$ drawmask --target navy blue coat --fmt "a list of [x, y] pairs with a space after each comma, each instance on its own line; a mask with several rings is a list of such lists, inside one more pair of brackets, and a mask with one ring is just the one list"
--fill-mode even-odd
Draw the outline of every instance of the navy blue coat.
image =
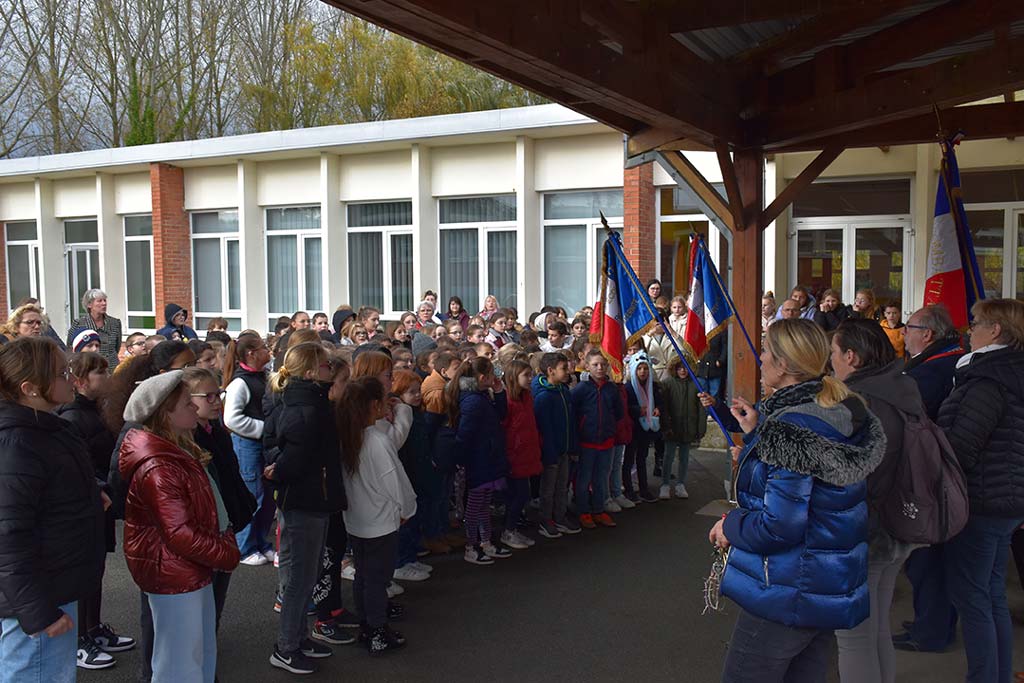
[[476, 379], [464, 376], [460, 380], [459, 409], [459, 420], [455, 438], [455, 450], [458, 460], [466, 469], [467, 488], [471, 489], [497, 480], [506, 476], [508, 468], [505, 450], [505, 438], [501, 423], [508, 411], [504, 392], [498, 393], [492, 398], [489, 392], [478, 389]]
[[822, 383], [813, 381], [781, 389], [764, 402], [764, 419], [755, 431], [749, 433], [736, 480], [738, 508], [727, 515], [722, 528], [731, 546], [721, 592], [753, 615], [792, 627], [850, 630], [870, 614], [867, 584], [868, 548], [868, 509], [866, 501], [866, 476], [883, 460], [886, 440], [879, 421], [856, 396], [833, 408], [823, 408], [812, 400]]
[[543, 376], [538, 376], [533, 379], [531, 388], [534, 412], [541, 439], [541, 454], [543, 466], [557, 465], [563, 455], [578, 453], [578, 447], [576, 423], [570, 391], [566, 384], [552, 385]]
[[571, 391], [571, 400], [578, 430], [578, 439], [580, 444], [598, 445], [608, 441], [612, 449], [618, 420], [622, 418], [625, 411], [618, 386], [609, 379], [599, 385], [590, 379], [579, 382]]
[[940, 406], [953, 389], [955, 365], [965, 352], [960, 345], [959, 339], [947, 340], [936, 341], [918, 355], [908, 360], [903, 372], [916, 381], [928, 416], [933, 422], [937, 419]]

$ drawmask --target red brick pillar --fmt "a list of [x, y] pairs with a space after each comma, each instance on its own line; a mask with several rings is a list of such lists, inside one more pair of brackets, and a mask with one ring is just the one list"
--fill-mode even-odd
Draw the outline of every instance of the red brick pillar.
[[656, 208], [656, 191], [653, 181], [653, 163], [648, 163], [624, 170], [624, 216], [623, 239], [625, 253], [641, 281], [645, 283], [656, 275], [656, 243], [658, 238]]
[[152, 206], [153, 248], [154, 254], [153, 273], [155, 284], [155, 309], [158, 329], [164, 325], [163, 314], [166, 303], [175, 303], [189, 310], [189, 323], [193, 325], [192, 314], [192, 283], [190, 234], [188, 218], [184, 208], [184, 192], [183, 169], [162, 163], [151, 163], [150, 170]]
[[7, 322], [9, 308], [11, 304], [7, 290], [6, 263], [6, 242], [5, 244], [6, 231], [4, 223], [0, 223], [0, 323]]

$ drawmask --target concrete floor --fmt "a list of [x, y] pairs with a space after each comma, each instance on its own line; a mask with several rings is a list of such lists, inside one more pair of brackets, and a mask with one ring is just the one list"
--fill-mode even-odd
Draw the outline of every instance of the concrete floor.
[[[713, 519], [695, 514], [707, 501], [721, 497], [726, 457], [720, 452], [698, 451], [692, 459], [688, 487], [692, 498], [648, 505], [617, 515], [619, 526], [555, 540], [539, 538], [537, 546], [486, 568], [467, 564], [457, 554], [426, 560], [435, 566], [434, 577], [426, 582], [405, 584], [406, 619], [396, 627], [408, 637], [408, 647], [392, 656], [373, 661], [357, 646], [339, 646], [310, 680], [445, 681], [717, 681], [737, 608], [726, 600], [724, 612], [703, 615], [702, 583], [710, 568], [711, 555], [706, 535]], [[234, 576], [222, 624], [218, 669], [221, 682], [285, 681], [294, 677], [269, 666], [277, 620], [272, 608], [277, 572], [271, 567], [239, 567]], [[108, 558], [104, 619], [129, 636], [137, 634], [138, 594], [120, 554]], [[899, 681], [962, 682], [967, 667], [959, 640], [947, 654], [897, 653]], [[135, 680], [138, 651], [118, 654], [116, 668], [97, 672], [79, 671], [81, 681], [110, 683]], [[1024, 669], [1024, 629], [1019, 628], [1024, 611], [1024, 595], [1012, 570], [1011, 607], [1015, 615], [1015, 661]], [[909, 585], [899, 583], [892, 617], [894, 625], [911, 616]], [[833, 661], [829, 680], [838, 680]], [[352, 584], [345, 582], [346, 600]]]

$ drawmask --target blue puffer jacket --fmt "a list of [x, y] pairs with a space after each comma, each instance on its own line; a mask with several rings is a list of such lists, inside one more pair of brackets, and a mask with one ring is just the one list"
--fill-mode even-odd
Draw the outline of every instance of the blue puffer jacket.
[[578, 452], [578, 444], [576, 424], [570, 391], [566, 384], [553, 385], [543, 376], [538, 376], [533, 379], [531, 389], [534, 411], [538, 429], [541, 437], [541, 452], [543, 466], [558, 465], [561, 456]]
[[883, 459], [886, 439], [880, 423], [858, 397], [851, 397], [834, 408], [822, 408], [814, 400], [822, 381], [816, 380], [781, 389], [763, 402], [762, 423], [746, 437], [747, 444], [736, 480], [738, 507], [726, 517], [723, 530], [731, 545], [721, 592], [755, 616], [794, 627], [850, 630], [870, 614], [867, 584], [868, 550], [868, 510], [866, 500], [866, 478]]
[[617, 423], [626, 413], [618, 386], [609, 380], [599, 384], [591, 379], [580, 381], [571, 391], [571, 398], [578, 429], [578, 438], [581, 448], [607, 449], [613, 447]]
[[490, 393], [479, 389], [476, 379], [471, 377], [460, 377], [459, 418], [455, 439], [455, 451], [459, 462], [465, 467], [467, 487], [471, 489], [497, 480], [506, 476], [508, 469], [505, 447], [505, 438], [501, 423], [508, 411], [505, 392], [495, 394], [492, 400]]

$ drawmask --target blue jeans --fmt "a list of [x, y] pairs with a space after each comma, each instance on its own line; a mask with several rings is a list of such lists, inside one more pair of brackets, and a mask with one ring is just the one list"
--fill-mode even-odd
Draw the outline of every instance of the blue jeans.
[[72, 683], [76, 680], [77, 624], [78, 619], [77, 601], [60, 606], [61, 610], [70, 617], [75, 624], [67, 633], [55, 638], [42, 634], [32, 637], [24, 633], [16, 618], [11, 617], [0, 619], [0, 683]]
[[248, 489], [257, 501], [257, 509], [249, 525], [235, 533], [237, 543], [242, 559], [256, 552], [262, 553], [271, 550], [273, 546], [269, 539], [269, 533], [275, 513], [275, 504], [271, 495], [266, 495], [263, 476], [263, 470], [266, 464], [263, 454], [262, 444], [259, 440], [248, 439], [232, 433], [231, 438], [238, 461], [241, 475]]
[[832, 630], [791, 627], [763, 619], [741, 610], [728, 649], [722, 675], [722, 683], [825, 683], [834, 637]]
[[722, 383], [722, 377], [714, 377], [712, 378], [701, 378], [707, 389], [707, 393], [713, 397], [720, 399], [719, 393]]
[[946, 587], [945, 544], [934, 545], [913, 550], [905, 565], [905, 571], [913, 589], [914, 620], [909, 632], [910, 637], [923, 651], [942, 651], [952, 643], [955, 637], [957, 622], [957, 612], [953, 607]]
[[146, 593], [152, 613], [154, 629], [154, 643], [152, 659], [152, 683], [177, 683], [183, 681], [210, 683], [214, 682], [217, 654], [215, 600], [212, 583], [200, 589], [189, 593], [169, 595]]
[[608, 477], [612, 461], [612, 448], [601, 450], [582, 448], [576, 472], [575, 487], [576, 506], [579, 514], [600, 514], [604, 512], [604, 503], [608, 496]]
[[1006, 596], [1006, 570], [1012, 533], [1023, 523], [1021, 519], [996, 518], [971, 514], [964, 530], [946, 543], [945, 564], [950, 598], [961, 619], [964, 644], [968, 663], [967, 682], [972, 683], [1010, 683], [1013, 676], [1012, 665], [1013, 629]]
[[664, 459], [662, 470], [662, 485], [670, 485], [673, 463], [676, 459], [678, 452], [678, 471], [677, 484], [684, 484], [688, 469], [690, 444], [666, 440]]
[[516, 530], [520, 518], [530, 498], [530, 478], [507, 478], [505, 530], [512, 531]]
[[307, 612], [314, 588], [319, 578], [330, 519], [329, 514], [292, 509], [279, 511], [278, 522], [281, 530], [279, 560], [279, 582], [282, 599], [282, 607], [279, 620], [277, 644], [279, 652], [287, 654], [299, 649], [301, 642], [309, 636], [309, 626]]
[[614, 446], [610, 475], [609, 488], [610, 486], [610, 497], [615, 498], [621, 496], [623, 492], [622, 486], [623, 482], [622, 477], [622, 466], [626, 445], [622, 444]]

